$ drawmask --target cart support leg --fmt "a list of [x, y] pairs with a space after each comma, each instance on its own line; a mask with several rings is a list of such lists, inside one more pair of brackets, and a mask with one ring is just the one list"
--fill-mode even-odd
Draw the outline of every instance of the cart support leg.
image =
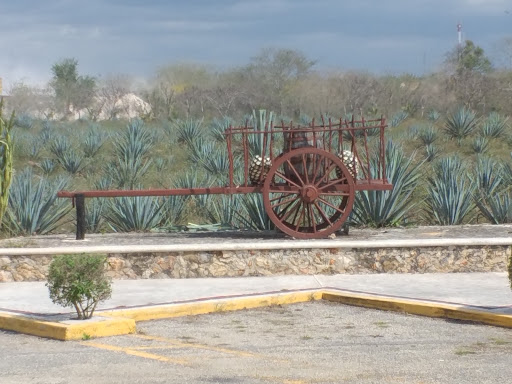
[[85, 198], [84, 194], [76, 194], [75, 196], [76, 216], [77, 220], [76, 225], [76, 240], [84, 240], [85, 238], [86, 229], [85, 210]]

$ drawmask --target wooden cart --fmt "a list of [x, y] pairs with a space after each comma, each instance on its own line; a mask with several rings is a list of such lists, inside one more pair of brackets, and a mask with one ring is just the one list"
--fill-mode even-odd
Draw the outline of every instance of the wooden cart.
[[216, 187], [167, 189], [78, 191], [60, 191], [57, 196], [72, 198], [77, 210], [77, 240], [85, 237], [85, 198], [98, 197], [193, 195], [210, 194], [235, 194], [262, 193], [266, 212], [278, 229], [292, 237], [302, 239], [323, 238], [341, 229], [352, 209], [357, 191], [370, 190], [389, 190], [393, 187], [387, 180], [385, 170], [385, 119], [366, 120], [362, 118], [358, 120], [322, 120], [317, 124], [314, 120], [306, 126], [297, 126], [292, 123], [268, 124], [259, 129], [249, 125], [227, 128], [225, 133], [229, 165], [228, 185]]

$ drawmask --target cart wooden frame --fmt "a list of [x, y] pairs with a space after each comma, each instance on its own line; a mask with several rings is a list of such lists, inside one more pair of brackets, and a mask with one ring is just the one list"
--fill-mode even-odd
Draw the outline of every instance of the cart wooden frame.
[[340, 119], [336, 121], [323, 119], [317, 123], [313, 120], [310, 124], [303, 126], [281, 122], [277, 126], [272, 122], [260, 128], [247, 124], [236, 127], [231, 126], [226, 129], [225, 134], [229, 164], [228, 185], [218, 187], [126, 190], [59, 191], [58, 197], [71, 198], [76, 209], [77, 219], [76, 239], [85, 238], [85, 198], [132, 196], [167, 196], [213, 194], [240, 194], [259, 193], [263, 195], [265, 210], [275, 227], [292, 237], [302, 239], [327, 237], [341, 228], [350, 215], [357, 192], [367, 190], [390, 190], [393, 186], [387, 181], [385, 158], [385, 118], [366, 120], [362, 117], [357, 120]]

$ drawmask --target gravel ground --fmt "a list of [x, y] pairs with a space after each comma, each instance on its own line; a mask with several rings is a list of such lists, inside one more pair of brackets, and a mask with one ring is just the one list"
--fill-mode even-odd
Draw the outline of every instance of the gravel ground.
[[[279, 232], [225, 231], [210, 232], [204, 231], [183, 231], [185, 232], [162, 233], [127, 233], [87, 234], [85, 240], [76, 241], [74, 233], [41, 236], [19, 237], [0, 240], [0, 248], [18, 248], [71, 247], [75, 246], [132, 245], [194, 244], [201, 243], [252, 243], [257, 242], [262, 243], [276, 240], [296, 243], [301, 241], [289, 237]], [[411, 239], [464, 238], [512, 238], [512, 225], [463, 225], [461, 226], [431, 226], [399, 228], [374, 229], [368, 228], [351, 228], [349, 235], [338, 234], [335, 239], [330, 239], [335, 247], [337, 242], [398, 239], [402, 240]]]
[[0, 331], [0, 370], [3, 384], [20, 383], [195, 383], [399, 383], [497, 383], [508, 382], [512, 376], [512, 330], [466, 323], [427, 318], [347, 306], [325, 302], [308, 303], [138, 323], [138, 334], [74, 342], [58, 342]]

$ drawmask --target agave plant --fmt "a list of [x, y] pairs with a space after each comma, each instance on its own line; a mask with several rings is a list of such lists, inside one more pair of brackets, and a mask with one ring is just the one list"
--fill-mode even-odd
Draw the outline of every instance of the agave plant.
[[504, 135], [508, 128], [508, 118], [502, 116], [496, 112], [492, 112], [485, 121], [482, 127], [482, 131], [481, 132], [484, 137], [499, 138]]
[[107, 200], [104, 215], [107, 224], [116, 232], [125, 232], [138, 231], [147, 232], [157, 227], [162, 222], [164, 206], [158, 198], [147, 196], [136, 196], [132, 197], [120, 197]]
[[202, 129], [203, 119], [197, 120], [188, 119], [186, 120], [177, 120], [173, 125], [174, 130], [177, 132], [178, 138], [178, 142], [187, 144], [189, 146], [193, 146], [194, 142], [203, 135], [203, 127]]
[[9, 206], [4, 219], [7, 228], [14, 235], [22, 235], [45, 234], [55, 231], [72, 208], [67, 199], [57, 199], [57, 191], [65, 189], [68, 184], [68, 178], [60, 178], [53, 180], [45, 178], [39, 178], [34, 175], [31, 168], [28, 168], [23, 171], [15, 175], [11, 188], [9, 199]]
[[167, 196], [163, 198], [161, 203], [163, 208], [162, 213], [162, 218], [159, 226], [166, 228], [172, 227], [177, 225], [183, 218], [186, 207], [186, 204], [188, 196]]
[[480, 195], [476, 200], [476, 204], [480, 212], [491, 224], [499, 224], [512, 223], [512, 194], [510, 190], [498, 192], [490, 196], [488, 195]]
[[208, 128], [209, 131], [211, 136], [213, 137], [215, 141], [222, 143], [225, 141], [225, 137], [224, 133], [228, 127], [232, 125], [232, 119], [226, 116], [221, 119], [214, 118], [210, 124]]
[[474, 112], [464, 107], [461, 107], [447, 117], [444, 127], [445, 131], [451, 139], [456, 139], [459, 146], [460, 146], [463, 139], [471, 134], [475, 130], [478, 121]]
[[235, 212], [235, 218], [241, 228], [256, 230], [270, 230], [274, 229], [274, 225], [268, 216], [266, 212], [263, 200], [263, 195], [259, 194], [245, 194], [240, 199], [240, 210]]
[[153, 162], [155, 165], [156, 170], [160, 173], [161, 172], [166, 168], [169, 163], [169, 159], [164, 158], [160, 157], [157, 157], [153, 159]]
[[71, 148], [65, 152], [60, 155], [57, 159], [59, 163], [67, 172], [71, 174], [75, 174], [79, 172], [84, 166], [83, 157], [77, 153]]
[[214, 142], [198, 139], [192, 145], [189, 156], [192, 163], [202, 166], [209, 174], [218, 179], [223, 178], [229, 173], [229, 161], [227, 152], [225, 147], [220, 147]]
[[84, 140], [82, 144], [82, 148], [85, 156], [91, 158], [95, 156], [99, 151], [103, 145], [105, 141], [105, 135], [101, 133], [94, 125], [93, 127], [91, 127]]
[[204, 176], [200, 176], [196, 169], [192, 170], [193, 171], [188, 171], [174, 179], [172, 183], [172, 187], [180, 189], [186, 189], [202, 187], [208, 187], [212, 185], [212, 181], [208, 175]]
[[143, 177], [148, 171], [151, 164], [151, 159], [143, 159], [139, 157], [135, 158], [126, 156], [121, 158], [118, 154], [117, 159], [106, 164], [104, 168], [104, 171], [107, 178], [112, 180], [113, 184], [118, 188], [126, 188], [133, 189], [136, 185], [140, 183]]
[[471, 146], [473, 151], [477, 154], [481, 154], [486, 153], [489, 147], [489, 140], [485, 137], [481, 136], [477, 136], [473, 141]]
[[43, 172], [43, 174], [47, 176], [51, 174], [54, 170], [57, 164], [55, 160], [47, 158], [46, 158], [42, 160], [38, 165], [41, 169]]
[[[389, 191], [377, 191], [369, 190], [358, 193], [354, 205], [351, 222], [360, 225], [376, 227], [395, 226], [401, 224], [404, 219], [416, 204], [411, 197], [417, 186], [422, 175], [421, 170], [423, 162], [414, 162], [414, 154], [410, 157], [406, 157], [402, 147], [389, 140], [386, 146], [386, 175], [390, 183], [393, 183], [393, 189]], [[370, 161], [370, 177], [376, 177], [379, 167], [378, 155], [374, 155]]]
[[103, 218], [103, 214], [106, 200], [93, 198], [91, 199], [87, 199], [86, 204], [85, 216], [86, 228], [87, 232], [91, 233], [95, 233], [99, 232], [104, 220]]
[[140, 183], [142, 178], [147, 172], [152, 161], [147, 156], [154, 145], [154, 137], [144, 126], [143, 122], [139, 120], [134, 120], [129, 124], [124, 132], [118, 135], [114, 144], [114, 148], [115, 160], [106, 164], [105, 168], [105, 172], [108, 178], [112, 179], [118, 188], [133, 188]]
[[469, 176], [467, 171], [462, 162], [458, 157], [453, 156], [444, 158], [434, 165], [434, 173], [431, 177], [427, 178], [427, 196], [425, 200], [425, 211], [428, 218], [437, 225], [458, 225], [471, 220], [471, 215], [474, 207], [473, 200], [473, 196], [476, 186]]
[[[299, 124], [303, 126], [307, 126], [311, 124], [312, 120], [312, 118], [306, 114], [301, 114], [299, 118]], [[286, 121], [285, 119], [284, 121]]]
[[43, 145], [42, 141], [37, 138], [32, 138], [26, 143], [27, 149], [26, 147], [26, 152], [32, 160], [37, 160], [42, 149], [43, 149]]
[[46, 120], [42, 122], [42, 129], [40, 132], [38, 136], [40, 141], [42, 145], [45, 145], [52, 140], [53, 140], [54, 136], [54, 129], [53, 125], [50, 121]]
[[94, 183], [94, 188], [98, 190], [106, 190], [111, 189], [114, 183], [112, 179], [109, 177], [102, 177]]
[[17, 116], [16, 117], [14, 121], [14, 125], [21, 128], [26, 129], [28, 130], [33, 128], [34, 124], [34, 120], [30, 115], [26, 114], [21, 114]]
[[434, 144], [430, 144], [425, 147], [426, 158], [425, 156], [426, 161], [431, 162], [438, 157], [440, 153], [440, 149], [435, 145]]
[[132, 121], [127, 125], [126, 130], [116, 136], [114, 151], [120, 158], [140, 158], [149, 154], [155, 143], [155, 138], [153, 134], [145, 128], [143, 121], [137, 119]]
[[432, 125], [428, 127], [420, 130], [419, 130], [417, 136], [422, 143], [423, 145], [427, 146], [432, 144], [436, 141], [438, 137], [438, 133], [436, 128]]
[[202, 195], [196, 196], [196, 202], [201, 211], [204, 212], [206, 219], [213, 224], [218, 224], [222, 227], [227, 228], [235, 228], [236, 224], [235, 223], [236, 212], [240, 212], [241, 208], [240, 203], [240, 195], [234, 195]]
[[53, 140], [50, 145], [49, 151], [52, 153], [58, 158], [60, 157], [71, 148], [71, 144], [69, 140], [66, 136], [58, 136], [53, 139]]
[[441, 115], [437, 110], [433, 109], [432, 109], [427, 112], [427, 118], [432, 122], [436, 122], [441, 116]]
[[265, 157], [269, 150], [270, 140], [267, 138], [266, 144], [265, 141], [263, 131], [268, 128], [273, 121], [274, 113], [270, 112], [267, 117], [267, 111], [262, 108], [257, 116], [255, 109], [253, 113], [251, 120], [253, 127], [254, 134], [249, 134], [247, 137], [248, 139], [250, 156], [253, 157], [257, 155]]
[[475, 203], [481, 213], [490, 223], [497, 224], [509, 223], [512, 222], [512, 191], [509, 186], [506, 176], [506, 168], [501, 164], [490, 158], [479, 158], [475, 169], [477, 184], [477, 188], [475, 194]]
[[389, 122], [389, 126], [392, 127], [396, 127], [399, 125], [409, 117], [409, 113], [405, 111], [401, 111], [394, 114]]
[[484, 193], [489, 195], [493, 193], [493, 192], [507, 184], [504, 173], [505, 169], [502, 164], [493, 159], [489, 157], [479, 157], [476, 164], [475, 173], [477, 185], [478, 190]]

